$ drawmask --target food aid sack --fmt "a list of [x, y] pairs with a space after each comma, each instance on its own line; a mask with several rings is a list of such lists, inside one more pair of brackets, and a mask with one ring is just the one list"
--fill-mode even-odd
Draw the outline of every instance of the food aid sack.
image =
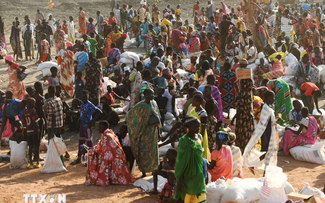
[[47, 140], [43, 138], [41, 141], [39, 150], [42, 151], [47, 151], [48, 147], [48, 140]]
[[290, 53], [286, 55], [284, 61], [286, 66], [287, 65], [288, 66], [292, 64], [297, 64], [298, 62], [297, 58], [291, 53]]
[[120, 65], [124, 63], [127, 64], [133, 64], [133, 60], [126, 58], [120, 58], [119, 62], [120, 64]]
[[220, 203], [250, 203], [257, 202], [260, 200], [261, 196], [261, 192], [263, 185], [263, 181], [255, 179], [243, 179], [235, 178], [232, 180], [227, 181], [228, 187], [224, 192], [221, 199]]
[[278, 135], [279, 137], [283, 137], [285, 132], [285, 127], [278, 124], [276, 126], [276, 131], [277, 129]]
[[290, 153], [293, 157], [295, 159], [300, 161], [304, 161], [312, 163], [321, 164], [325, 164], [325, 150], [324, 145], [325, 147], [325, 141], [322, 141], [315, 144], [311, 146], [310, 145], [302, 146], [297, 146], [290, 149]]
[[64, 143], [62, 138], [60, 137], [54, 136], [53, 139], [55, 146], [59, 154], [59, 155], [63, 155], [67, 150], [65, 143]]
[[45, 61], [47, 62], [43, 62], [38, 65], [37, 70], [40, 71], [41, 71], [46, 68], [50, 68], [54, 66], [55, 67], [58, 69], [60, 69], [59, 65], [55, 62], [49, 61]]
[[305, 183], [305, 187], [301, 188], [299, 192], [300, 194], [309, 195], [313, 195], [315, 199], [316, 203], [325, 203], [325, 195], [322, 191], [317, 188], [312, 187], [308, 184], [310, 183]]
[[132, 60], [134, 60], [134, 61], [136, 64], [139, 60], [140, 62], [140, 59], [138, 55], [139, 54], [137, 54], [134, 52], [127, 51], [123, 53], [122, 53], [120, 57], [120, 58], [124, 58]]
[[261, 194], [261, 198], [259, 202], [260, 203], [267, 203], [284, 202], [287, 200], [287, 196], [285, 192], [286, 181], [287, 179], [287, 175], [283, 173], [283, 172], [282, 168], [275, 166], [267, 166], [265, 172], [264, 184], [262, 188]]
[[207, 191], [206, 195], [207, 201], [209, 203], [220, 203], [222, 196], [222, 195], [227, 188], [228, 187], [224, 179], [218, 179], [217, 181], [209, 183], [206, 187], [206, 191]]
[[318, 67], [320, 71], [320, 81], [323, 83], [325, 83], [325, 65], [319, 65]]
[[27, 142], [25, 141], [21, 141], [19, 144], [15, 141], [10, 140], [9, 142], [10, 150], [10, 164], [9, 168], [12, 169], [22, 168], [26, 168], [28, 163], [27, 154], [28, 149], [27, 146]]
[[42, 173], [54, 173], [64, 171], [66, 171], [66, 169], [62, 162], [60, 158], [60, 156], [55, 146], [53, 139], [51, 139], [49, 143], [49, 144], [46, 156], [45, 162], [41, 170]]
[[[171, 145], [169, 142], [169, 144], [162, 146], [158, 148], [159, 156], [160, 157], [164, 157], [169, 149], [173, 147]], [[158, 144], [162, 144], [164, 142], [159, 141]]]
[[[142, 188], [145, 192], [147, 192], [152, 191], [154, 187], [153, 180], [153, 176], [150, 176], [136, 180], [133, 184], [133, 186]], [[158, 176], [157, 189], [159, 193], [160, 193], [164, 186], [167, 181], [167, 179], [159, 175]]]

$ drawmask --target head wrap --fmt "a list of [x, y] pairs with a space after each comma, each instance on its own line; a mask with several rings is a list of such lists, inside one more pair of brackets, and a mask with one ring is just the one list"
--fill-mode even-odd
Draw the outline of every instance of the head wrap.
[[69, 41], [67, 41], [66, 44], [66, 48], [72, 47], [73, 45], [74, 44]]
[[121, 36], [124, 38], [127, 38], [127, 33], [123, 33]]
[[304, 56], [305, 54], [306, 56], [307, 52], [305, 49], [301, 54], [301, 58], [305, 57]]
[[10, 61], [8, 62], [13, 62], [14, 61], [14, 57], [11, 55], [7, 55], [6, 57], [5, 55], [5, 60]]
[[227, 144], [229, 141], [229, 134], [223, 131], [218, 131], [216, 135], [216, 141], [217, 139], [220, 143], [224, 144]]

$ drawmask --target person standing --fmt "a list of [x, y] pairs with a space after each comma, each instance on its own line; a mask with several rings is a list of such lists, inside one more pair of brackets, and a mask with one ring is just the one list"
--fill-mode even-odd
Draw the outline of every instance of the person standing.
[[31, 58], [31, 53], [32, 37], [32, 30], [31, 32], [30, 27], [31, 26], [27, 25], [26, 30], [23, 35], [24, 44], [25, 52], [25, 56], [27, 62], [28, 60], [28, 56], [31, 62], [32, 59]]
[[79, 15], [78, 13], [79, 19], [79, 33], [84, 34], [88, 33], [87, 32], [87, 25], [85, 12], [81, 6], [79, 9]]
[[72, 43], [65, 43], [67, 44], [67, 48], [62, 51], [61, 56], [61, 60], [60, 79], [60, 83], [63, 88], [67, 94], [71, 97], [73, 97], [74, 91], [73, 85], [74, 65], [74, 54], [72, 50]]
[[160, 116], [159, 109], [157, 103], [153, 99], [154, 92], [150, 89], [146, 89], [144, 92], [145, 100], [138, 103], [128, 112], [127, 117], [127, 123], [129, 131], [130, 145], [133, 153], [136, 160], [139, 165], [139, 169], [142, 173], [142, 177], [146, 177], [146, 172], [153, 172], [159, 163], [158, 148], [158, 139], [160, 123]]
[[22, 33], [23, 31], [23, 37], [26, 30], [27, 30], [27, 26], [29, 26], [29, 28], [31, 31], [31, 47], [30, 52], [31, 50], [31, 56], [33, 60], [34, 58], [34, 46], [35, 30], [35, 25], [31, 24], [31, 22], [28, 18], [27, 23], [28, 24], [24, 25], [23, 29]]
[[3, 49], [7, 50], [6, 42], [4, 30], [4, 19], [2, 19], [1, 15], [0, 18], [0, 38], [2, 41], [4, 45]]
[[69, 41], [73, 43], [75, 42], [75, 30], [73, 18], [72, 16], [69, 16], [68, 28], [68, 32], [67, 35], [68, 33], [67, 41]]
[[143, 69], [143, 63], [140, 61], [138, 61], [135, 68], [133, 68], [132, 72], [131, 72], [129, 77], [130, 85], [130, 96], [129, 109], [131, 109], [134, 105], [140, 101], [140, 88], [142, 79], [141, 72]]
[[119, 5], [120, 4], [116, 4], [116, 8], [113, 9], [114, 15], [116, 19], [116, 24], [119, 26], [121, 26], [121, 11]]
[[65, 37], [64, 38], [65, 34], [64, 32], [61, 28], [61, 26], [60, 24], [57, 28], [57, 30], [55, 31], [53, 36], [55, 44], [56, 52], [57, 53], [62, 49], [66, 48], [65, 47], [65, 45], [64, 41]]
[[99, 35], [103, 35], [103, 28], [102, 24], [104, 19], [103, 20], [103, 15], [100, 14], [100, 11], [97, 11], [97, 21], [95, 25], [96, 27], [97, 25], [97, 32]]
[[34, 24], [38, 24], [36, 23], [40, 20], [41, 21], [43, 21], [44, 17], [44, 15], [38, 8], [37, 11]]
[[[64, 120], [63, 113], [63, 104], [60, 98], [55, 96], [56, 90], [57, 89], [53, 86], [49, 86], [48, 89], [48, 94], [49, 98], [45, 101], [44, 107], [47, 121], [47, 126], [48, 138], [49, 142], [55, 136], [61, 138], [61, 129], [63, 126], [63, 118]], [[63, 164], [64, 166], [64, 162], [62, 154], [60, 157]]]
[[99, 101], [100, 92], [101, 74], [101, 65], [100, 61], [95, 58], [94, 53], [89, 53], [89, 60], [85, 65], [85, 70], [86, 74], [85, 79], [85, 91], [86, 89], [89, 93], [89, 97], [90, 101]]
[[44, 128], [45, 120], [43, 119], [46, 119], [44, 115], [44, 110], [43, 112], [44, 105], [43, 88], [41, 83], [39, 82], [35, 82], [34, 85], [35, 92], [31, 95], [30, 96], [35, 99], [36, 103], [35, 104], [35, 109], [38, 116], [40, 120], [38, 123], [39, 131], [39, 138], [42, 139], [44, 135]]
[[18, 58], [22, 59], [22, 53], [20, 41], [20, 28], [18, 27], [20, 23], [18, 22], [20, 21], [15, 21], [17, 22], [13, 22], [12, 31], [11, 29], [10, 43], [14, 53], [14, 58], [16, 55], [16, 61], [19, 61]]
[[50, 45], [46, 38], [46, 34], [43, 33], [42, 35], [41, 48], [41, 56], [40, 61], [43, 62], [48, 61], [50, 57]]

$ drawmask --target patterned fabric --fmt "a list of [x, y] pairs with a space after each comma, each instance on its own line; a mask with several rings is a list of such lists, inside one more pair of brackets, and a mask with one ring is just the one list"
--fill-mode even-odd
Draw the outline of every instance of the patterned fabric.
[[79, 32], [82, 34], [86, 34], [87, 32], [87, 27], [86, 27], [87, 25], [85, 13], [83, 10], [79, 12]]
[[129, 131], [130, 145], [133, 153], [136, 160], [139, 165], [139, 170], [142, 172], [151, 172], [157, 167], [159, 163], [158, 150], [158, 144], [159, 124], [149, 125], [149, 116], [152, 111], [157, 113], [154, 114], [159, 115], [159, 109], [155, 101], [151, 101], [150, 104], [146, 103], [145, 101], [141, 101], [128, 112], [127, 117], [127, 124]]
[[240, 148], [243, 152], [245, 148], [251, 137], [251, 135], [254, 131], [254, 126], [253, 105], [253, 98], [252, 91], [253, 83], [251, 79], [245, 79], [241, 80], [241, 89], [239, 93], [238, 92], [237, 103], [237, 114], [239, 113], [238, 117], [236, 119], [236, 126], [235, 133], [237, 137], [237, 141], [236, 143], [239, 148]]
[[96, 99], [99, 100], [100, 93], [101, 75], [101, 64], [99, 60], [95, 59], [91, 60], [93, 61], [89, 60], [90, 61], [86, 62], [85, 67], [86, 74], [85, 79], [85, 91], [86, 89], [89, 93], [89, 100], [92, 101]]
[[303, 129], [299, 135], [298, 135], [294, 133], [290, 130], [286, 130], [285, 133], [283, 141], [283, 150], [285, 155], [289, 155], [289, 150], [294, 147], [297, 146], [301, 146], [309, 144], [315, 144], [317, 140], [318, 125], [317, 120], [312, 116], [310, 115], [308, 116], [309, 122], [307, 130]]
[[164, 203], [168, 201], [170, 197], [172, 197], [174, 194], [174, 186], [172, 186], [167, 182], [166, 182], [164, 187], [161, 192], [158, 200], [158, 203]]
[[279, 119], [278, 124], [282, 125], [289, 121], [289, 116], [290, 112], [293, 107], [292, 106], [290, 91], [289, 85], [283, 80], [282, 79], [278, 79], [276, 80], [270, 80], [267, 85], [267, 87], [275, 93], [275, 115], [277, 115], [280, 113], [283, 120]]
[[74, 54], [72, 51], [68, 50], [66, 50], [66, 51], [61, 58], [62, 58], [61, 64], [60, 75], [60, 82], [63, 88], [67, 94], [71, 97], [73, 97], [74, 91], [73, 84], [74, 66]]
[[220, 84], [222, 88], [221, 91], [222, 103], [223, 111], [227, 113], [229, 113], [230, 108], [236, 108], [235, 105], [235, 101], [237, 93], [235, 86], [235, 82], [237, 82], [236, 74], [234, 72], [226, 71], [224, 72], [222, 72], [220, 79]]
[[66, 48], [65, 47], [65, 36], [64, 38], [65, 34], [64, 32], [59, 26], [58, 29], [55, 31], [53, 36], [55, 44], [56, 52], [57, 53], [62, 49]]
[[42, 52], [43, 50], [42, 54], [49, 54], [49, 50], [50, 46], [48, 41], [45, 39], [41, 41]]
[[212, 150], [216, 149], [216, 141], [215, 143], [216, 137], [216, 133], [217, 133], [215, 125], [216, 125], [217, 121], [218, 120], [214, 117], [216, 116], [210, 116], [212, 117], [208, 117], [207, 122], [207, 128], [208, 142], [208, 146], [210, 151], [214, 151]]
[[80, 117], [81, 127], [86, 128], [88, 128], [88, 124], [92, 119], [92, 115], [95, 111], [97, 108], [94, 104], [89, 101], [86, 102], [88, 103], [84, 103], [82, 102], [80, 106], [80, 112], [81, 110]]
[[13, 94], [13, 98], [18, 98], [16, 99], [22, 100], [24, 99], [26, 94], [25, 89], [24, 83], [18, 79], [17, 74], [17, 72], [20, 67], [20, 65], [16, 63], [12, 63], [8, 68], [9, 78], [9, 83], [7, 87], [6, 91], [12, 91]]
[[217, 180], [223, 176], [227, 179], [232, 179], [233, 177], [232, 172], [233, 174], [233, 159], [231, 150], [229, 146], [221, 146], [223, 147], [219, 150], [214, 150], [211, 154], [211, 160], [215, 161], [216, 163], [216, 165], [210, 170], [209, 168], [208, 170], [212, 177], [211, 176], [211, 181], [213, 181], [213, 182]]
[[275, 62], [274, 63], [272, 69], [272, 70], [264, 74], [264, 75], [267, 79], [271, 79], [278, 78], [284, 75], [284, 69], [281, 61], [280, 60]]
[[109, 66], [112, 62], [113, 58], [116, 58], [118, 62], [120, 60], [120, 56], [121, 54], [119, 49], [117, 48], [111, 48], [108, 52], [108, 59], [107, 63]]
[[[63, 127], [63, 104], [60, 98], [59, 97], [56, 97], [48, 99], [46, 110], [47, 110], [47, 128], [59, 128]], [[52, 124], [52, 115], [56, 116], [55, 117], [55, 122], [56, 123]]]
[[89, 37], [90, 33], [95, 32], [95, 25], [90, 23], [88, 23], [87, 26], [87, 34]]
[[112, 32], [111, 32], [107, 35], [106, 42], [105, 52], [105, 56], [109, 56], [109, 51], [111, 48], [111, 44], [112, 42], [116, 42], [116, 41], [120, 36], [121, 38], [122, 33], [120, 32], [115, 33], [113, 30]]
[[255, 68], [254, 73], [254, 82], [255, 86], [259, 87], [261, 83], [262, 79], [263, 81], [263, 76], [261, 76], [265, 73], [268, 73], [270, 70], [270, 65], [262, 64], [264, 65], [259, 65]]
[[134, 182], [134, 178], [132, 177], [127, 163], [125, 154], [121, 145], [117, 137], [111, 129], [106, 129], [98, 143], [94, 148], [89, 151], [88, 164], [86, 179], [85, 185], [93, 185], [106, 186], [110, 184], [115, 184], [126, 185], [130, 184]]
[[[246, 146], [243, 156], [244, 162], [244, 167], [263, 167], [263, 164], [265, 164], [265, 168], [268, 166], [275, 166], [277, 165], [277, 161], [278, 143], [275, 125], [276, 125], [275, 115], [274, 114], [274, 110], [266, 104], [264, 104], [263, 107], [259, 123], [257, 125], [255, 130]], [[268, 124], [271, 119], [271, 134], [268, 149], [265, 156], [265, 160], [260, 161], [260, 158], [255, 155], [260, 153], [255, 152], [259, 149], [256, 149], [256, 142], [257, 144], [265, 131]]]
[[131, 91], [130, 96], [129, 109], [131, 109], [134, 105], [140, 101], [140, 88], [142, 79], [141, 75], [140, 71], [139, 73], [136, 69], [133, 69], [129, 77], [129, 79], [131, 82]]
[[20, 29], [15, 26], [12, 26], [11, 34], [10, 39], [10, 43], [14, 53], [14, 55], [17, 54], [19, 58], [22, 58], [22, 53], [20, 41]]
[[[207, 129], [206, 129], [203, 136], [202, 143], [203, 143], [202, 145], [204, 150], [203, 151], [202, 156], [208, 160], [210, 160], [210, 154], [208, 142], [208, 136]], [[201, 121], [201, 118], [206, 117], [207, 119], [207, 114], [205, 110], [203, 109], [199, 111], [196, 111], [196, 108], [193, 108], [190, 112], [190, 116], [194, 116], [195, 117], [199, 120]], [[202, 123], [201, 124], [199, 133], [200, 132], [201, 132]]]
[[196, 52], [200, 51], [201, 47], [201, 43], [199, 37], [195, 37], [191, 42], [189, 48], [189, 50], [187, 51], [192, 52]]
[[[85, 63], [88, 62], [89, 58], [88, 54], [86, 52], [82, 51], [77, 57], [78, 64], [77, 65], [77, 69], [80, 73], [81, 72], [85, 69]], [[77, 56], [77, 53], [76, 54]]]
[[243, 178], [243, 162], [242, 153], [239, 147], [233, 145], [231, 146], [230, 146], [233, 158], [233, 177]]

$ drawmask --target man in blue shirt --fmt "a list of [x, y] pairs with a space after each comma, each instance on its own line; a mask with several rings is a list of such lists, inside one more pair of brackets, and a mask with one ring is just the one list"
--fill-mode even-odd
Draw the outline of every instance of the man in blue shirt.
[[15, 124], [16, 116], [20, 116], [19, 115], [24, 107], [24, 104], [19, 99], [11, 98], [13, 97], [13, 93], [10, 91], [8, 91], [5, 93], [6, 97], [5, 106], [3, 111], [2, 126], [1, 125], [0, 139], [1, 141], [2, 134], [6, 126], [7, 122], [8, 119], [10, 124], [12, 132], [16, 131], [15, 130]]
[[307, 11], [311, 10], [311, 5], [307, 3], [309, 2], [306, 0], [306, 1], [303, 5], [302, 3], [302, 7], [303, 11]]

